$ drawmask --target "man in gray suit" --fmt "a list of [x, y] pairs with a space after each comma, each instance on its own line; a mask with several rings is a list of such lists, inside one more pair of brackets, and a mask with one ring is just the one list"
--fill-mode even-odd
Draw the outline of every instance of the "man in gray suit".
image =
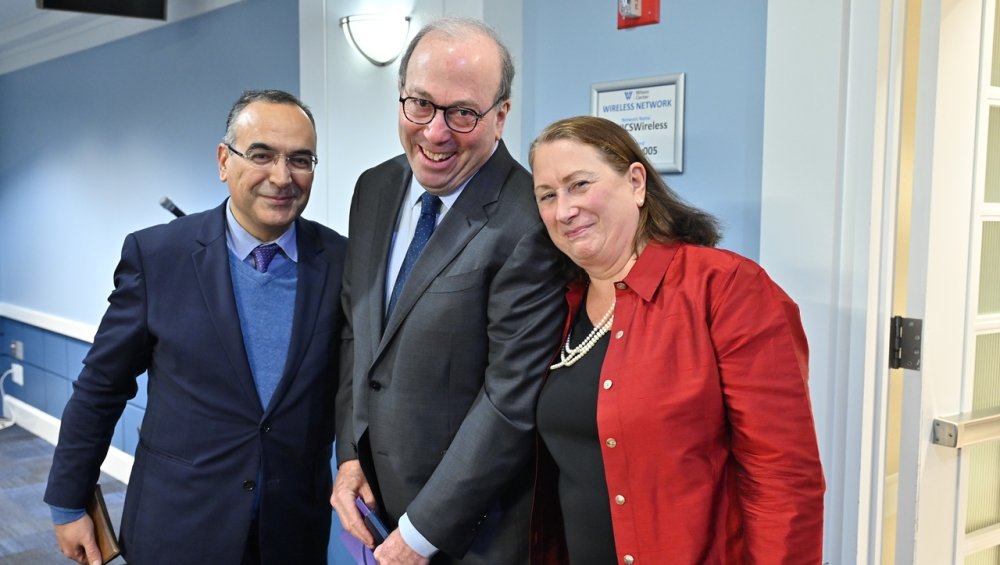
[[536, 399], [547, 366], [556, 349], [563, 314], [563, 282], [557, 266], [557, 254], [540, 223], [529, 173], [511, 157], [500, 138], [511, 106], [510, 89], [514, 71], [509, 53], [490, 28], [475, 20], [445, 18], [423, 28], [408, 47], [400, 66], [399, 136], [405, 153], [364, 172], [357, 182], [352, 203], [343, 297], [350, 332], [338, 401], [337, 453], [339, 468], [331, 500], [344, 528], [370, 546], [374, 543], [354, 502], [358, 495], [383, 518], [391, 534], [374, 552], [380, 563], [525, 563]]

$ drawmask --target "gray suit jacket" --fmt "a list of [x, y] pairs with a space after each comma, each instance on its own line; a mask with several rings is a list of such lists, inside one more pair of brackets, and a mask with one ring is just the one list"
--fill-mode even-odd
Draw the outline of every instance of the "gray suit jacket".
[[338, 403], [338, 461], [359, 458], [381, 496], [383, 517], [393, 526], [405, 511], [417, 529], [444, 553], [434, 563], [526, 563], [531, 458], [534, 442], [535, 404], [545, 371], [555, 351], [564, 314], [564, 279], [558, 274], [557, 255], [541, 223], [534, 200], [529, 172], [515, 162], [501, 142], [491, 159], [477, 172], [435, 231], [419, 259], [389, 320], [384, 320], [386, 265], [397, 214], [413, 174], [404, 155], [397, 157], [363, 173], [357, 183], [352, 203], [343, 297], [353, 348], [346, 354]]

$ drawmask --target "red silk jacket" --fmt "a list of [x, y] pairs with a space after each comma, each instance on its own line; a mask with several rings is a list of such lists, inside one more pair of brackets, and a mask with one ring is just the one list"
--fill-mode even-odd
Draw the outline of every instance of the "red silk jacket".
[[[807, 383], [809, 352], [796, 305], [755, 262], [730, 252], [691, 245], [650, 242], [624, 281], [616, 283], [616, 305], [610, 343], [601, 371], [597, 416], [618, 562], [627, 565], [760, 563], [764, 564], [821, 563], [824, 483]], [[531, 538], [532, 563], [549, 565], [567, 563], [554, 464], [541, 441]], [[575, 284], [568, 291], [569, 313], [578, 312], [585, 288]]]

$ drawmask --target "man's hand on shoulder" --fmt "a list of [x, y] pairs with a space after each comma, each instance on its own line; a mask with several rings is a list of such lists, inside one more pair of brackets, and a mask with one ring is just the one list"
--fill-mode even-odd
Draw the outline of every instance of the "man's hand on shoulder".
[[369, 547], [373, 547], [374, 539], [365, 524], [362, 516], [355, 504], [356, 497], [360, 495], [369, 508], [375, 508], [375, 499], [372, 491], [361, 468], [359, 461], [355, 459], [346, 461], [340, 465], [332, 490], [330, 503], [340, 520], [342, 528]]
[[96, 541], [93, 523], [89, 515], [84, 514], [80, 519], [64, 524], [54, 526], [55, 534], [61, 552], [68, 558], [83, 565], [102, 565], [102, 560], [99, 548]]
[[375, 549], [374, 556], [377, 562], [381, 565], [425, 565], [429, 564], [430, 560], [422, 556], [413, 550], [403, 539], [400, 533], [399, 529], [395, 529], [384, 542]]

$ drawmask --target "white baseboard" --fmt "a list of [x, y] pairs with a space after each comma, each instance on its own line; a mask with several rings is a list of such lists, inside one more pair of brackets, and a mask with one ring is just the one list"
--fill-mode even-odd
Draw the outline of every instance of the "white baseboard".
[[97, 330], [97, 326], [14, 305], [7, 303], [0, 302], [0, 316], [5, 317], [55, 333], [92, 344]]
[[[18, 399], [8, 395], [4, 397], [5, 405], [5, 412], [12, 417], [15, 423], [19, 426], [54, 445], [57, 443], [60, 424], [60, 420]], [[131, 471], [134, 457], [116, 448], [111, 447], [103, 464], [101, 470], [117, 480], [127, 484]]]

